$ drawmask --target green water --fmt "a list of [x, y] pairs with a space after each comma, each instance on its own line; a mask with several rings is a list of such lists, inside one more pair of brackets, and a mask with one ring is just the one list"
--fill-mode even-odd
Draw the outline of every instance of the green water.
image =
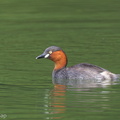
[[107, 88], [81, 89], [55, 89], [52, 84], [51, 74], [53, 67], [53, 63], [48, 60], [36, 60], [35, 57], [42, 53], [45, 48], [49, 46], [54, 45], [61, 47], [65, 51], [68, 56], [69, 61], [68, 66], [84, 62], [91, 63], [107, 69], [114, 73], [120, 73], [120, 66], [119, 62], [120, 56], [120, 1], [114, 0], [59, 0], [61, 1], [53, 0], [0, 0], [0, 74], [0, 119], [13, 120], [31, 120], [42, 119], [87, 120], [107, 120], [120, 119], [120, 98], [119, 94], [120, 90], [120, 85], [114, 85]]

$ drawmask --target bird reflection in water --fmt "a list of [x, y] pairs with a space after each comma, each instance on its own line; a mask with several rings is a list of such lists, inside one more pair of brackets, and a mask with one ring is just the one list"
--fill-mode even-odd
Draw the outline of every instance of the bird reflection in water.
[[47, 107], [49, 108], [45, 110], [47, 110], [47, 112], [45, 113], [49, 114], [49, 117], [45, 118], [48, 119], [59, 119], [64, 117], [63, 114], [65, 113], [66, 109], [65, 101], [66, 99], [66, 86], [64, 85], [55, 85], [53, 89], [50, 91], [48, 100], [49, 102]]
[[[88, 113], [90, 112], [95, 114], [102, 113], [107, 109], [111, 109], [111, 106], [108, 101], [110, 101], [111, 98], [110, 98], [109, 94], [111, 94], [109, 90], [111, 85], [99, 86], [94, 86], [90, 84], [89, 85], [85, 83], [81, 85], [79, 85], [79, 88], [74, 88], [69, 86], [61, 85], [55, 85], [53, 89], [48, 92], [47, 93], [46, 95], [48, 96], [46, 100], [46, 108], [45, 112], [47, 115], [46, 119], [64, 119], [68, 113], [72, 111], [73, 112], [69, 114], [71, 114], [75, 113], [74, 109], [68, 109], [71, 108], [76, 108], [76, 110], [80, 111], [80, 114], [82, 111], [86, 111], [86, 113]], [[99, 100], [99, 105], [98, 103]]]

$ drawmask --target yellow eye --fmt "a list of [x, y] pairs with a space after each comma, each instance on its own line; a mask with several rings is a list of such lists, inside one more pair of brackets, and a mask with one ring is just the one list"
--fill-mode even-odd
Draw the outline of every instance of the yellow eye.
[[52, 54], [52, 51], [49, 51], [49, 54]]

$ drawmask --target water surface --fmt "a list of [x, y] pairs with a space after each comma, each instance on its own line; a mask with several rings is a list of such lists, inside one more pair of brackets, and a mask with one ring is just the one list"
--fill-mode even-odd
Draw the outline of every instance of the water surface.
[[111, 120], [116, 119], [120, 119], [120, 104], [119, 99], [120, 86], [119, 84], [101, 88], [81, 89], [65, 88], [64, 86], [54, 87], [52, 83], [51, 73], [53, 68], [53, 63], [48, 60], [36, 60], [35, 57], [42, 53], [46, 47], [53, 45], [59, 46], [66, 52], [69, 61], [68, 66], [72, 66], [72, 65], [85, 62], [97, 65], [109, 70], [114, 73], [120, 73], [120, 66], [119, 62], [120, 56], [120, 19], [120, 12], [119, 1], [113, 0], [95, 0], [97, 1], [89, 0], [85, 1], [81, 0], [63, 0], [59, 1], [53, 0], [34, 0], [34, 2], [31, 0], [12, 0], [6, 1], [2, 0], [0, 3], [0, 51], [0, 74], [1, 72], [0, 81], [0, 119], [17, 120], [15, 119], [24, 120], [48, 119], [83, 120], [102, 120], [107, 119]]

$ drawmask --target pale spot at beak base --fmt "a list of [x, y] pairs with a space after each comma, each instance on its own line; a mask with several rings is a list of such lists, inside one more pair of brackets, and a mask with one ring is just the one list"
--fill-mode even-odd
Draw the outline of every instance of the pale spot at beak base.
[[46, 54], [44, 58], [48, 58], [50, 54]]

